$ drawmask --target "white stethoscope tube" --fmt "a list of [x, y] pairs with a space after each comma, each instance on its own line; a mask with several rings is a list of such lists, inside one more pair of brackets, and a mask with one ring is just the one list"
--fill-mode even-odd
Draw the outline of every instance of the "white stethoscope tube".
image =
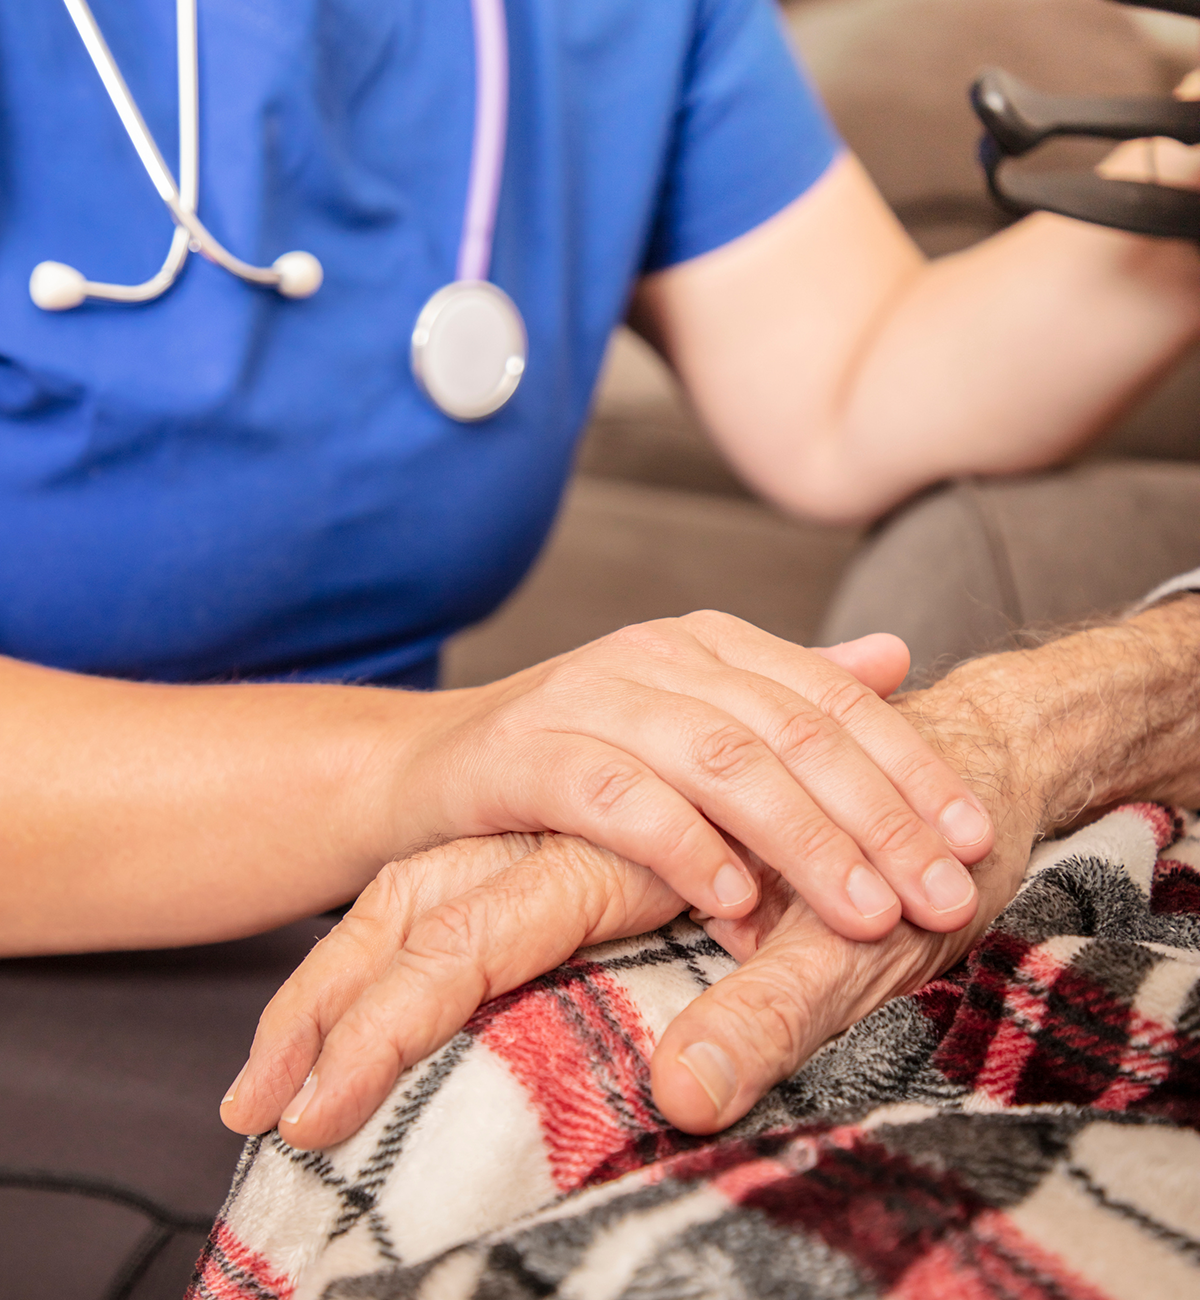
[[[488, 281], [506, 144], [509, 89], [509, 61], [504, 0], [471, 0], [476, 56], [476, 106], [468, 192], [455, 281], [434, 293], [421, 311], [411, 338], [411, 368], [422, 389], [445, 414], [463, 422], [484, 419], [503, 406], [517, 389], [526, 367], [527, 335], [519, 309], [503, 291]], [[90, 299], [129, 303], [150, 302], [175, 283], [190, 251], [198, 252], [245, 281], [274, 288], [286, 297], [307, 298], [319, 288], [324, 274], [317, 258], [302, 250], [283, 254], [269, 267], [255, 267], [230, 254], [198, 219], [199, 104], [196, 0], [176, 0], [179, 109], [180, 181], [178, 187], [85, 0], [63, 1], [134, 147], [177, 226], [166, 259], [155, 277], [135, 286], [88, 281], [78, 270], [59, 262], [42, 262], [32, 271], [29, 289], [34, 303], [47, 310], [66, 310]]]
[[154, 300], [175, 282], [190, 251], [197, 251], [243, 280], [271, 287], [289, 297], [306, 297], [317, 291], [323, 278], [320, 263], [311, 254], [299, 251], [283, 254], [270, 268], [255, 267], [230, 254], [197, 217], [199, 122], [196, 0], [176, 0], [181, 187], [174, 179], [85, 0], [63, 1], [145, 170], [177, 225], [166, 260], [157, 275], [139, 285], [127, 286], [88, 281], [80, 272], [60, 262], [43, 262], [33, 270], [29, 290], [35, 304], [48, 310], [65, 310], [91, 299], [134, 303]]

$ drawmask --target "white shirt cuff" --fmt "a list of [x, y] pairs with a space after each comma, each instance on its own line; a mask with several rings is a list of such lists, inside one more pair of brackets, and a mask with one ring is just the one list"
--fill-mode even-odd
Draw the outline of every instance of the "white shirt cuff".
[[1156, 588], [1133, 608], [1132, 613], [1137, 613], [1172, 595], [1191, 591], [1200, 592], [1200, 568], [1167, 580]]

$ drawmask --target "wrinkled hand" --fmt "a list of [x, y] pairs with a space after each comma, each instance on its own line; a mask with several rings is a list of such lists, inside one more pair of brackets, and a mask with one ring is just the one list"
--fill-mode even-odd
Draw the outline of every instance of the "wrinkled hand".
[[261, 1017], [249, 1060], [221, 1106], [226, 1125], [248, 1135], [278, 1126], [283, 1136], [299, 1148], [322, 1148], [353, 1134], [385, 1098], [400, 1073], [447, 1042], [482, 1004], [560, 965], [580, 947], [655, 929], [679, 914], [686, 905], [654, 873], [572, 836], [509, 834], [458, 841], [384, 868], [344, 918], [316, 947], [271, 1001]]
[[724, 919], [747, 915], [758, 898], [754, 878], [728, 839], [736, 840], [780, 872], [831, 928], [854, 939], [878, 939], [904, 917], [930, 930], [956, 930], [973, 916], [977, 898], [966, 865], [979, 861], [991, 847], [991, 827], [967, 786], [884, 700], [907, 672], [908, 654], [900, 639], [880, 634], [822, 652], [793, 645], [728, 615], [706, 612], [631, 627], [489, 686], [435, 694], [419, 706], [429, 717], [408, 747], [386, 800], [407, 819], [402, 844], [516, 831], [571, 833], [651, 868], [689, 903]]
[[[573, 837], [508, 835], [456, 842], [402, 863], [391, 864], [278, 993], [263, 1015], [250, 1060], [223, 1109], [224, 1121], [239, 1132], [260, 1132], [277, 1123], [285, 1139], [302, 1148], [324, 1147], [351, 1135], [384, 1099], [401, 1071], [444, 1044], [481, 1004], [555, 967], [581, 946], [651, 930], [678, 914], [684, 902], [651, 871]], [[697, 999], [669, 1026], [651, 1062], [655, 1098], [664, 1115], [681, 1128], [698, 1133], [717, 1131], [740, 1117], [777, 1081], [792, 1072], [823, 1042], [896, 994], [911, 990], [955, 962], [1016, 892], [1043, 806], [1033, 773], [1021, 770], [1015, 750], [971, 703], [969, 690], [952, 678], [936, 689], [911, 695], [897, 705], [954, 766], [965, 772], [996, 822], [997, 847], [975, 873], [983, 902], [972, 925], [952, 935], [938, 935], [904, 924], [876, 943], [848, 940], [832, 931], [795, 891], [753, 855], [747, 855], [761, 882], [761, 901], [751, 915], [739, 921], [706, 919], [706, 929], [743, 964]]]

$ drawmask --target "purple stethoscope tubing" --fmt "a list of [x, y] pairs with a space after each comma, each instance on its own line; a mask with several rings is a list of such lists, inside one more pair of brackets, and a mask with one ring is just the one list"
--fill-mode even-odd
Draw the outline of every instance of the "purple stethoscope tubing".
[[476, 90], [475, 121], [467, 200], [456, 274], [458, 280], [486, 281], [490, 268], [493, 238], [505, 157], [509, 93], [509, 60], [505, 0], [471, 0], [476, 58]]

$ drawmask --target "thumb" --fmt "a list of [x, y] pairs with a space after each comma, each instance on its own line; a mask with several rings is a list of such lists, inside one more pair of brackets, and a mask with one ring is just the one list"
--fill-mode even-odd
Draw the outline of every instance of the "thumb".
[[853, 942], [833, 933], [808, 908], [792, 908], [755, 955], [688, 1005], [666, 1029], [650, 1064], [654, 1102], [669, 1121], [684, 1131], [700, 1134], [714, 1133], [741, 1119], [775, 1083], [793, 1074], [822, 1044], [894, 995], [913, 989], [935, 974], [957, 950], [947, 938], [900, 926], [886, 939], [873, 943]]
[[890, 633], [873, 633], [832, 647], [814, 648], [814, 652], [847, 671], [885, 700], [897, 690], [907, 673], [910, 665], [910, 652], [902, 639]]

